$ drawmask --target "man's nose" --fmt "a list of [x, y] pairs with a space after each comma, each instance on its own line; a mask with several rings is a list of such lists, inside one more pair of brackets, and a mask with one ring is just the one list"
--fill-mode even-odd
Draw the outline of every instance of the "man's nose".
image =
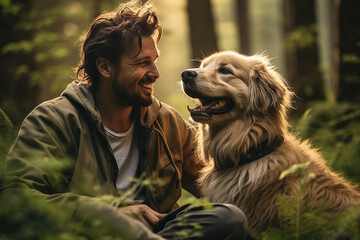
[[182, 72], [181, 77], [183, 82], [186, 83], [190, 82], [191, 81], [196, 78], [198, 74], [197, 73], [196, 71], [192, 70], [184, 70], [186, 71]]
[[158, 79], [160, 76], [159, 70], [158, 69], [156, 65], [157, 64], [154, 64], [150, 72], [149, 73], [150, 77], [154, 79]]

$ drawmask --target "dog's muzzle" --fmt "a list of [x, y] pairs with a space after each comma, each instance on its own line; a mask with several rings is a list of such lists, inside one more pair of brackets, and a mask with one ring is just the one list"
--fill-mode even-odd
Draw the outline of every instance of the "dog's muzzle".
[[183, 84], [183, 90], [189, 97], [199, 99], [200, 105], [192, 110], [188, 105], [188, 109], [194, 121], [201, 122], [205, 122], [209, 120], [214, 115], [218, 115], [223, 114], [228, 112], [232, 109], [234, 104], [231, 98], [227, 97], [207, 96], [207, 94], [197, 90], [197, 85], [198, 77], [198, 73], [194, 70], [189, 69], [182, 72], [181, 76]]
[[196, 71], [192, 70], [184, 70], [186, 71], [182, 72], [181, 76], [182, 80], [185, 84], [187, 84], [194, 80], [197, 76], [198, 75]]
[[183, 89], [185, 93], [189, 96], [193, 98], [198, 98], [200, 95], [197, 91], [196, 83], [195, 79], [197, 79], [198, 75], [198, 73], [194, 70], [184, 70], [186, 71], [182, 72], [181, 76], [183, 84]]

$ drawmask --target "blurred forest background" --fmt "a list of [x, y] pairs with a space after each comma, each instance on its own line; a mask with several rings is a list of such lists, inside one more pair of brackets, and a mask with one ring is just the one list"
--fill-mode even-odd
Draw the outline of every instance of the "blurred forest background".
[[[266, 52], [279, 72], [288, 80], [293, 90], [297, 95], [291, 115], [296, 131], [305, 137], [312, 137], [314, 144], [324, 150], [326, 157], [336, 165], [340, 155], [349, 154], [349, 164], [360, 164], [359, 136], [360, 68], [360, 1], [356, 0], [154, 0], [164, 29], [164, 34], [160, 44], [161, 55], [158, 62], [161, 75], [155, 87], [155, 97], [177, 108], [185, 118], [189, 116], [185, 106], [193, 104], [181, 92], [179, 84], [181, 72], [185, 69], [198, 66], [198, 60], [218, 50], [235, 50], [245, 54], [253, 54], [259, 52]], [[39, 103], [59, 95], [74, 78], [73, 70], [79, 59], [80, 36], [89, 26], [94, 17], [104, 11], [112, 9], [123, 1], [116, 0], [0, 0], [1, 35], [0, 40], [0, 110], [8, 116], [2, 116], [16, 130], [26, 115]], [[14, 135], [2, 133], [3, 138], [13, 139]], [[4, 155], [9, 146], [7, 144], [1, 154]], [[360, 180], [360, 174], [350, 176]]]
[[[354, 169], [353, 164], [360, 166], [360, 48], [360, 1], [356, 0], [154, 0], [165, 33], [160, 43], [161, 54], [158, 63], [161, 76], [155, 85], [155, 95], [158, 99], [175, 107], [186, 118], [190, 117], [185, 106], [193, 104], [181, 91], [179, 83], [181, 71], [199, 65], [199, 59], [219, 50], [235, 50], [244, 54], [266, 52], [279, 72], [286, 78], [297, 96], [294, 100], [295, 109], [291, 111], [291, 119], [296, 130], [302, 137], [311, 137], [314, 145], [320, 148], [333, 166], [341, 165], [340, 170], [344, 170], [344, 161], [350, 177], [360, 181], [360, 168]], [[17, 129], [26, 115], [39, 103], [59, 95], [74, 78], [73, 70], [79, 61], [80, 36], [87, 29], [94, 18], [100, 13], [114, 8], [124, 1], [114, 0], [0, 0], [0, 23], [2, 32], [0, 39], [0, 107], [2, 119], [0, 129], [8, 129], [12, 126], [12, 130], [1, 131], [3, 136], [0, 152], [3, 159]]]
[[[298, 97], [296, 103], [302, 105], [315, 100], [325, 101], [333, 103], [339, 101], [360, 102], [360, 17], [360, 2], [355, 0], [154, 0], [164, 28], [164, 35], [160, 44], [161, 56], [158, 63], [161, 75], [156, 85], [155, 96], [161, 100], [175, 107], [187, 118], [188, 114], [186, 110], [187, 100], [180, 92], [179, 82], [181, 73], [184, 69], [198, 65], [198, 60], [218, 50], [235, 50], [245, 54], [253, 54], [259, 52], [266, 52], [278, 70], [289, 82]], [[1, 33], [0, 44], [0, 69], [1, 73], [0, 108], [4, 110], [15, 125], [18, 125], [34, 106], [43, 101], [59, 95], [62, 91], [73, 79], [73, 68], [77, 65], [80, 45], [78, 38], [89, 26], [94, 17], [103, 11], [110, 10], [123, 1], [107, 0], [0, 0]]]
[[[243, 54], [266, 52], [279, 72], [286, 78], [297, 96], [294, 100], [294, 108], [290, 114], [294, 132], [304, 138], [310, 138], [313, 145], [319, 148], [334, 170], [340, 172], [353, 181], [360, 183], [360, 4], [360, 0], [154, 0], [164, 31], [160, 46], [161, 54], [158, 64], [161, 75], [155, 86], [155, 95], [158, 99], [175, 107], [187, 119], [189, 115], [185, 106], [193, 104], [181, 92], [179, 84], [181, 72], [185, 69], [198, 66], [200, 59], [216, 51], [223, 50], [235, 50]], [[25, 116], [39, 103], [59, 95], [74, 78], [73, 70], [79, 59], [80, 36], [89, 26], [95, 16], [104, 11], [112, 9], [124, 1], [106, 0], [0, 0], [0, 87], [0, 187], [3, 179], [3, 161], [21, 123]], [[57, 224], [46, 224], [52, 221], [59, 222], [59, 217], [56, 212], [45, 213], [44, 206], [31, 202], [29, 198], [10, 200], [0, 196], [0, 225], [6, 229], [9, 239], [21, 239], [12, 236], [24, 234], [35, 234], [28, 229], [43, 231], [40, 239], [51, 239], [55, 231], [66, 231]], [[87, 234], [95, 239], [99, 234], [95, 228]], [[313, 218], [309, 226], [318, 226], [319, 219]], [[319, 234], [328, 233], [329, 228], [318, 230]], [[17, 215], [11, 214], [18, 209], [24, 209]], [[49, 238], [43, 237], [44, 230], [49, 233]], [[77, 239], [66, 235], [64, 239]], [[282, 237], [269, 239], [295, 239]], [[349, 223], [342, 218], [338, 222]], [[24, 229], [18, 231], [18, 226], [24, 226]], [[38, 217], [36, 221], [32, 221], [34, 215]]]

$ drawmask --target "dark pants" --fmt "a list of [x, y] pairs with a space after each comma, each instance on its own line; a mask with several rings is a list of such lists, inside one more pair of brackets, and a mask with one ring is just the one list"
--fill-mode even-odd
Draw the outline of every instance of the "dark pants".
[[132, 218], [127, 215], [120, 212], [114, 207], [102, 204], [100, 206], [98, 202], [89, 202], [80, 206], [74, 213], [73, 217], [94, 231], [101, 231], [100, 235], [116, 238], [121, 237], [122, 239], [141, 240], [162, 240], [166, 239], [177, 240], [183, 239], [198, 240], [241, 240], [246, 238], [246, 232], [247, 224], [246, 219], [242, 211], [233, 205], [227, 204], [213, 204], [212, 209], [206, 209], [202, 206], [185, 205], [171, 212], [160, 220], [158, 228], [154, 233], [147, 228], [139, 221]]
[[216, 240], [237, 240], [246, 239], [246, 232], [247, 224], [245, 216], [240, 209], [230, 204], [213, 204], [213, 208], [205, 210], [204, 207], [200, 206], [185, 205], [171, 212], [160, 220], [159, 227], [156, 232], [156, 234], [166, 239], [189, 239], [193, 240], [197, 239]]

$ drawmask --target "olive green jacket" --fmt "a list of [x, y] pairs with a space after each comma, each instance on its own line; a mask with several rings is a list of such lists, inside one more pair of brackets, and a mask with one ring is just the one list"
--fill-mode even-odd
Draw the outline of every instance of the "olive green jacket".
[[[17, 137], [6, 159], [6, 169], [13, 176], [12, 183], [25, 185], [50, 200], [59, 202], [74, 201], [86, 201], [106, 195], [111, 197], [106, 198], [113, 206], [118, 195], [115, 185], [117, 174], [117, 164], [103, 129], [101, 117], [96, 109], [93, 95], [86, 85], [73, 82], [66, 89], [61, 96], [41, 104], [28, 115], [21, 126]], [[146, 196], [152, 208], [163, 213], [168, 212], [176, 207], [176, 203], [180, 196], [182, 187], [197, 196], [199, 192], [196, 187], [195, 180], [201, 167], [201, 162], [194, 156], [194, 134], [191, 128], [182, 118], [176, 110], [154, 99], [153, 104], [148, 107], [135, 110], [141, 166], [148, 176], [155, 174], [159, 179], [153, 188], [146, 187]]]

